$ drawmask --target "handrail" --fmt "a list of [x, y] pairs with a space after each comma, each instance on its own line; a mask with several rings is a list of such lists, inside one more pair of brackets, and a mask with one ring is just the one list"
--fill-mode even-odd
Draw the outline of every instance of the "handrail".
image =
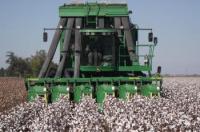
[[135, 46], [142, 47], [147, 47], [150, 46], [148, 47], [152, 46], [156, 46], [153, 44], [138, 44]]
[[71, 0], [66, 3], [67, 4], [80, 4], [93, 3], [108, 4], [126, 4], [127, 2], [127, 0]]

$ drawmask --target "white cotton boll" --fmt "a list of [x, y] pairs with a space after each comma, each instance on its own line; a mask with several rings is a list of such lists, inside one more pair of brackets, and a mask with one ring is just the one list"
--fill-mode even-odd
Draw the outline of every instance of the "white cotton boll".
[[200, 91], [200, 78], [166, 78], [163, 85], [164, 89], [164, 98], [151, 98], [145, 97], [138, 95], [135, 96], [127, 102], [126, 101], [122, 101], [111, 96], [108, 96], [105, 102], [104, 106], [104, 110], [103, 114], [98, 112], [97, 104], [95, 104], [95, 100], [88, 97], [83, 98], [81, 103], [73, 105], [67, 100], [69, 99], [64, 97], [57, 102], [50, 104], [46, 106], [43, 101], [39, 99], [32, 103], [27, 103], [18, 106], [14, 108], [7, 114], [0, 114], [0, 130], [4, 131], [12, 129], [18, 131], [22, 130], [39, 131], [43, 131], [47, 129], [46, 131], [106, 131], [104, 130], [113, 131], [120, 131], [124, 130], [131, 131], [173, 131], [185, 128], [196, 130], [199, 131], [200, 121], [200, 112], [198, 111], [200, 108], [200, 103], [199, 99]]

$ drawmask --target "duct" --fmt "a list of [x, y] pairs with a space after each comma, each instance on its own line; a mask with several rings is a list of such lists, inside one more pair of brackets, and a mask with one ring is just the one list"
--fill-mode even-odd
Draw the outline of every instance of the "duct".
[[76, 18], [76, 25], [75, 29], [76, 27], [75, 34], [75, 57], [74, 72], [74, 77], [79, 77], [80, 75], [80, 54], [82, 49], [81, 42], [81, 34], [79, 30], [81, 28], [82, 24], [82, 18]]
[[[102, 53], [98, 52], [95, 52], [94, 55], [94, 62], [95, 66], [99, 65], [101, 63]], [[98, 27], [101, 29], [105, 28], [105, 19], [103, 17], [99, 17], [98, 20]], [[98, 39], [97, 46], [96, 48], [101, 48], [99, 49], [98, 50], [102, 49], [103, 46], [105, 48], [102, 42], [104, 42], [104, 38], [103, 40], [104, 37], [100, 37], [102, 38]]]
[[[44, 63], [43, 64], [42, 68], [41, 69], [38, 77], [41, 78], [41, 77], [45, 77], [47, 73], [49, 66], [53, 58], [57, 48], [61, 35], [63, 31], [61, 30], [56, 30], [52, 41], [51, 44], [51, 45], [48, 52], [47, 56]], [[57, 28], [64, 27], [66, 23], [67, 19], [68, 18], [61, 18], [58, 24]]]
[[[118, 47], [120, 40], [121, 42], [121, 38], [118, 38], [122, 36], [122, 32], [120, 28], [121, 28], [122, 24], [121, 23], [121, 18], [119, 17], [114, 17], [114, 28], [117, 29], [117, 33], [118, 37], [117, 36], [117, 40], [116, 42], [114, 38], [113, 41], [114, 39], [114, 44], [112, 48], [113, 51], [115, 51], [115, 53], [113, 53], [113, 56], [115, 56], [115, 59], [117, 59], [116, 58], [117, 54], [116, 56], [116, 51], [120, 50], [118, 49], [119, 45]], [[114, 59], [112, 62], [115, 66], [116, 62], [116, 60], [115, 61]]]
[[115, 29], [117, 29], [118, 36], [120, 36], [122, 34], [120, 29], [121, 25], [121, 18], [119, 17], [115, 17], [114, 20]]
[[[58, 66], [58, 68], [56, 72], [56, 76], [55, 74], [56, 77], [61, 77], [64, 69], [64, 65], [66, 64], [68, 52], [70, 45], [70, 40], [72, 32], [72, 30], [66, 30], [65, 32], [64, 45], [63, 50], [61, 55], [62, 55], [60, 62]], [[74, 24], [74, 18], [68, 18], [67, 27], [67, 29], [72, 29]]]
[[132, 62], [135, 62], [136, 61], [136, 57], [135, 50], [136, 46], [133, 40], [132, 31], [131, 33], [129, 18], [127, 17], [121, 17], [122, 22], [122, 26], [123, 24], [125, 31], [124, 29], [125, 34], [126, 42], [130, 58]]
[[100, 28], [104, 28], [105, 22], [104, 23], [104, 18], [98, 18], [98, 27]]

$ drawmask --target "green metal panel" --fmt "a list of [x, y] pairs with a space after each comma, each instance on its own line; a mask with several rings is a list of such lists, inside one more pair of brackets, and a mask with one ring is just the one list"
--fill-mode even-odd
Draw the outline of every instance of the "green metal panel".
[[97, 96], [96, 101], [98, 103], [103, 103], [105, 99], [107, 94], [113, 94], [114, 96], [114, 92], [115, 88], [113, 85], [102, 84], [104, 85], [100, 85], [97, 87], [96, 98]]
[[81, 101], [82, 97], [82, 90], [84, 87], [82, 84], [81, 86], [77, 86], [75, 87], [73, 93], [74, 91], [74, 102], [79, 103]]
[[109, 94], [114, 94], [115, 87], [113, 85], [109, 85], [105, 84], [100, 87], [103, 88], [106, 93]]
[[84, 72], [98, 72], [113, 71], [131, 71], [129, 72], [134, 71], [150, 71], [152, 70], [151, 66], [141, 65], [135, 65], [131, 66], [119, 66], [118, 70], [115, 69], [117, 68], [110, 66], [81, 66], [80, 70]]
[[61, 96], [69, 96], [69, 87], [68, 87], [65, 85], [58, 85], [51, 88], [51, 101], [54, 102], [59, 100]]
[[105, 90], [104, 92], [104, 87], [103, 86], [99, 86], [97, 89], [96, 96], [96, 102], [99, 103], [103, 103], [105, 99], [106, 95]]
[[128, 13], [128, 8], [126, 4], [93, 4], [82, 4], [76, 5], [70, 4], [72, 5], [65, 5], [60, 7], [59, 9], [59, 13], [60, 17], [80, 17], [97, 16], [111, 17], [116, 16], [128, 16], [129, 12]]
[[118, 71], [151, 71], [152, 70], [151, 66], [138, 65], [134, 65], [132, 66], [120, 66]]
[[148, 96], [159, 95], [160, 91], [160, 86], [155, 85], [151, 84], [147, 84], [149, 85], [143, 85], [140, 90], [141, 91], [139, 91], [141, 95], [146, 96]]
[[46, 87], [42, 86], [36, 86], [38, 85], [34, 86], [33, 86], [28, 89], [28, 101], [33, 101], [39, 96], [43, 96], [46, 101], [47, 99], [47, 94], [48, 92]]
[[72, 17], [75, 16], [73, 17], [78, 16], [87, 16], [88, 14], [88, 7], [83, 5], [78, 5], [76, 6], [72, 5], [69, 5], [65, 6], [61, 6], [59, 9], [59, 16], [62, 17]]
[[125, 99], [127, 99], [129, 95], [137, 93], [137, 86], [128, 84], [124, 84], [124, 85], [119, 86], [118, 92], [120, 100], [121, 99], [127, 100]]
[[[116, 90], [117, 90], [120, 99], [124, 99], [125, 100], [127, 99], [129, 95], [134, 95], [132, 94], [138, 93], [144, 96], [148, 96], [159, 95], [161, 87], [162, 79], [159, 75], [154, 77], [105, 77], [83, 78], [51, 78], [27, 79], [26, 83], [29, 87], [28, 88], [28, 100], [30, 101], [34, 101], [36, 97], [42, 95], [46, 100], [47, 102], [48, 98], [48, 95], [51, 91], [52, 97], [52, 102], [57, 101], [60, 97], [62, 95], [67, 95], [69, 94], [69, 90], [68, 86], [69, 84], [74, 86], [72, 91], [74, 96], [73, 101], [77, 103], [79, 103], [84, 96], [88, 95], [92, 97], [93, 91], [94, 93], [92, 84], [96, 83], [96, 89], [95, 93], [96, 97], [96, 102], [102, 107], [99, 109], [103, 109], [103, 105], [102, 104], [108, 94], [113, 95], [114, 95]], [[50, 84], [56, 84], [54, 88], [53, 86], [50, 91], [46, 90], [45, 85], [49, 85]], [[119, 86], [114, 86], [113, 84], [117, 85]], [[136, 84], [138, 83], [139, 85]]]
[[[156, 76], [154, 77], [101, 77], [85, 78], [30, 78], [26, 80], [26, 83], [31, 83], [33, 85], [40, 84], [51, 83], [49, 84], [56, 83], [82, 83], [99, 82], [117, 82], [121, 81], [126, 82], [142, 81], [140, 82], [147, 81], [161, 81], [162, 79], [162, 77]], [[31, 87], [32, 86], [28, 87], [31, 88]]]
[[83, 94], [86, 95], [90, 95], [91, 97], [93, 90], [93, 89], [91, 85], [87, 84], [85, 85], [84, 86], [84, 87], [82, 91]]
[[92, 98], [92, 91], [93, 93], [92, 88], [90, 85], [86, 84], [85, 85], [75, 86], [73, 93], [74, 95], [74, 100], [73, 98], [74, 102], [79, 103], [81, 101], [82, 97], [86, 95], [90, 95]]
[[115, 68], [111, 66], [81, 66], [80, 69], [81, 71], [88, 72], [101, 72], [110, 71], [114, 71]]
[[32, 101], [30, 102], [34, 101], [37, 96], [37, 95], [33, 90], [29, 90], [28, 93], [28, 101]]

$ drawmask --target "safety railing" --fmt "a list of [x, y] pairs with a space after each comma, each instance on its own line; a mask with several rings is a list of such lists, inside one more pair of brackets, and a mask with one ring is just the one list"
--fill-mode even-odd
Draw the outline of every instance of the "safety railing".
[[127, 0], [70, 0], [65, 4], [79, 4], [94, 3], [101, 3], [104, 4], [102, 3], [107, 4], [126, 4], [127, 2]]
[[[136, 54], [138, 55], [138, 59], [141, 61], [143, 58], [144, 62], [146, 61], [147, 62], [148, 60], [150, 67], [152, 64], [152, 60], [154, 56], [154, 54], [155, 44], [137, 44], [136, 47]], [[140, 50], [142, 48], [149, 48], [147, 50], [149, 51], [145, 53], [143, 51], [141, 55]]]

